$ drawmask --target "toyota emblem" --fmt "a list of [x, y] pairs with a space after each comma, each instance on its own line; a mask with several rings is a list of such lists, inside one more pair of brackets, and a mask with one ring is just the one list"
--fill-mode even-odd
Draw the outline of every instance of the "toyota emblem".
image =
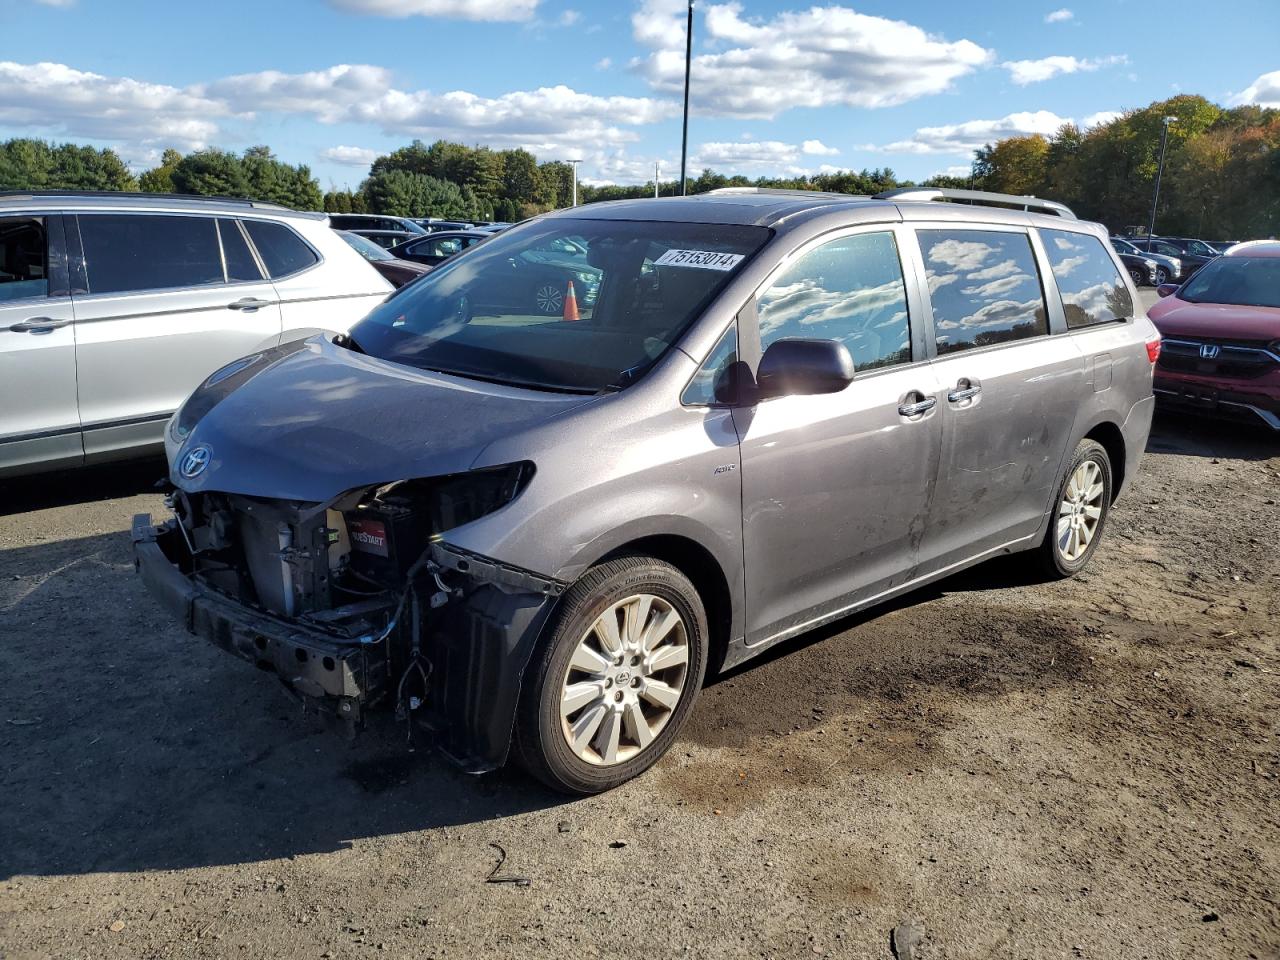
[[179, 472], [183, 478], [192, 479], [203, 473], [208, 466], [212, 456], [212, 449], [206, 445], [202, 444], [194, 447], [184, 455], [180, 463]]

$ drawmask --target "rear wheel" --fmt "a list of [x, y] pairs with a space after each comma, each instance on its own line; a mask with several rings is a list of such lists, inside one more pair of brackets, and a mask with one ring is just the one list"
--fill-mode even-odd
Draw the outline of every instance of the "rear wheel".
[[1085, 439], [1078, 445], [1061, 483], [1048, 530], [1040, 550], [1041, 562], [1046, 574], [1058, 579], [1072, 576], [1085, 567], [1099, 543], [1110, 507], [1112, 492], [1112, 471], [1109, 457], [1105, 448], [1094, 440]]
[[629, 555], [591, 569], [563, 597], [521, 695], [516, 732], [517, 753], [527, 770], [556, 790], [586, 795], [607, 790], [644, 772], [667, 751], [688, 715], [702, 683], [706, 664], [707, 632], [704, 608], [692, 583], [675, 567], [650, 557]]
[[1135, 286], [1141, 287], [1149, 282], [1148, 275], [1142, 270], [1138, 268], [1130, 268], [1128, 272]]

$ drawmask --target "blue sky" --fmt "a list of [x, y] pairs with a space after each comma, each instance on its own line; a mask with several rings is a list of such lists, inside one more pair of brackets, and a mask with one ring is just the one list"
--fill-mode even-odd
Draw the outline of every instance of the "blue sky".
[[[270, 145], [283, 160], [309, 164], [325, 188], [358, 185], [371, 157], [418, 138], [531, 149], [541, 159], [581, 159], [584, 180], [642, 183], [659, 161], [664, 179], [678, 175], [685, 0], [223, 0], [207, 4], [113, 0], [0, 0], [0, 137], [27, 135], [113, 146], [137, 169], [152, 163], [164, 147]], [[1011, 133], [1050, 132], [1065, 118], [1084, 124], [1183, 91], [1225, 103], [1255, 102], [1280, 107], [1280, 1], [1238, 0], [1219, 6], [1173, 0], [1077, 0], [909, 3], [868, 0], [813, 6], [787, 0], [698, 1], [695, 17], [691, 166], [755, 175], [883, 166], [917, 179], [967, 166], [974, 146]]]

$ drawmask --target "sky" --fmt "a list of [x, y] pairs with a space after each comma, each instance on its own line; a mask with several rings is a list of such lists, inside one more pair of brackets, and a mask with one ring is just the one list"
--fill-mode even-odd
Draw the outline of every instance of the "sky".
[[[681, 0], [224, 0], [213, 3], [129, 0], [0, 0], [0, 138], [31, 136], [111, 146], [137, 171], [154, 164], [163, 148], [270, 146], [283, 161], [308, 164], [324, 189], [358, 186], [374, 157], [416, 139], [529, 149], [541, 160], [580, 159], [583, 182], [645, 183], [658, 161], [663, 180], [679, 177], [686, 2]], [[1280, 0], [1236, 0], [1220, 5], [1178, 0], [869, 1], [810, 5], [794, 0], [698, 0], [695, 10], [689, 148], [691, 174], [705, 167], [755, 177], [889, 166], [901, 179], [967, 173], [974, 148], [1007, 135], [1053, 131], [1068, 119], [1085, 126], [1181, 92], [1201, 94], [1221, 104], [1280, 104]]]

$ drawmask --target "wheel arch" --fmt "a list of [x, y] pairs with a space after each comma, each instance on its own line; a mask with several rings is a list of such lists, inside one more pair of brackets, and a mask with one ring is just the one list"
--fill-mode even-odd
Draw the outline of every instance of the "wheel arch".
[[1082, 438], [1092, 440], [1103, 446], [1107, 453], [1111, 464], [1112, 476], [1112, 504], [1118, 499], [1124, 487], [1126, 476], [1126, 449], [1125, 440], [1120, 426], [1111, 420], [1102, 420], [1094, 425]]

